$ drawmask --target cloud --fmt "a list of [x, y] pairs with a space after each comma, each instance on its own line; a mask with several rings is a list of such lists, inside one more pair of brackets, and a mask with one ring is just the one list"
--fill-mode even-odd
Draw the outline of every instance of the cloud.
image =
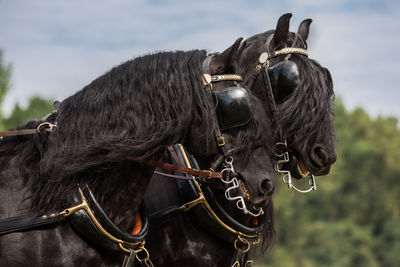
[[281, 1], [277, 4], [259, 0], [251, 1], [238, 0], [226, 1], [213, 1], [209, 0], [188, 2], [179, 0], [157, 1], [134, 0], [136, 1], [118, 0], [110, 2], [97, 1], [3, 0], [0, 4], [0, 47], [4, 49], [5, 60], [13, 64], [13, 86], [5, 101], [5, 109], [11, 110], [16, 101], [26, 103], [28, 97], [37, 94], [48, 97], [62, 99], [72, 94], [115, 65], [139, 55], [161, 50], [185, 50], [197, 48], [211, 51], [220, 51], [229, 46], [239, 37], [247, 37], [274, 27], [280, 14], [290, 11], [294, 12], [290, 29], [295, 31], [302, 20], [309, 17], [313, 18], [309, 43], [311, 56], [330, 69], [334, 79], [336, 90], [350, 107], [361, 105], [374, 114], [395, 115], [400, 118], [400, 110], [395, 102], [399, 95], [396, 85], [400, 59], [398, 53], [393, 53], [399, 46], [400, 21], [396, 18], [399, 5], [395, 0], [377, 1], [372, 0], [362, 1], [341, 0], [337, 1], [291, 0]]

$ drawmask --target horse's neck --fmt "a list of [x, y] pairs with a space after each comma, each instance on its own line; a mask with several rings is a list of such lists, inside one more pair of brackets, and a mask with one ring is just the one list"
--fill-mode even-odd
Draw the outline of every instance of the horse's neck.
[[124, 231], [129, 232], [134, 224], [135, 222], [135, 216], [141, 205], [144, 195], [152, 174], [153, 170], [149, 168], [138, 167], [138, 165], [130, 163], [122, 169], [113, 171], [113, 177], [103, 177], [103, 179], [109, 179], [111, 180], [91, 189], [96, 197], [99, 203], [111, 220]]
[[21, 214], [29, 212], [31, 204], [29, 196], [29, 191], [30, 181], [25, 185], [20, 170], [19, 161], [17, 156], [1, 159], [3, 160], [1, 169], [0, 170], [0, 218], [4, 218], [21, 215]]

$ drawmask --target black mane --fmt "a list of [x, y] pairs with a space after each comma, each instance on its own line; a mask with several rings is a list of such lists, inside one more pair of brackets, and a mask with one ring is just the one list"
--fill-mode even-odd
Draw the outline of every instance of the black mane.
[[332, 104], [334, 99], [333, 84], [329, 71], [321, 66], [317, 61], [297, 55], [292, 55], [292, 60], [297, 63], [300, 71], [301, 86], [295, 90], [294, 94], [286, 101], [280, 105], [278, 111], [279, 121], [278, 123], [280, 136], [290, 136], [292, 140], [298, 142], [308, 136], [314, 136], [319, 128], [333, 133], [332, 124], [333, 115], [332, 108]]
[[[320, 65], [317, 61], [297, 54], [292, 54], [289, 59], [296, 63], [300, 72], [300, 85], [290, 97], [280, 105], [278, 105], [277, 116], [278, 118], [276, 132], [277, 136], [285, 136], [290, 138], [290, 141], [297, 143], [303, 143], [308, 137], [316, 134], [316, 129], [324, 129], [329, 132], [333, 133], [332, 124], [333, 115], [332, 106], [334, 99], [333, 84], [331, 76], [328, 70]], [[271, 30], [266, 32], [258, 34], [246, 39], [242, 48], [244, 50], [248, 47], [257, 44], [265, 44], [275, 31]], [[288, 47], [307, 48], [307, 43], [295, 38], [295, 33], [289, 33], [288, 40]], [[240, 64], [240, 69], [239, 73], [248, 74], [254, 73], [254, 68], [257, 61], [252, 64]], [[271, 60], [270, 64], [273, 65], [283, 59], [279, 57]]]
[[[57, 129], [46, 138], [45, 134], [31, 137], [5, 138], [11, 141], [3, 141], [0, 149], [5, 151], [16, 145], [13, 149], [18, 153], [22, 150], [28, 150], [18, 157], [21, 174], [29, 185], [29, 196], [34, 210], [55, 209], [65, 207], [68, 196], [75, 190], [77, 184], [88, 184], [96, 191], [97, 187], [101, 193], [99, 197], [104, 197], [118, 183], [128, 186], [127, 181], [132, 175], [129, 168], [133, 163], [127, 158], [158, 158], [167, 146], [183, 141], [187, 138], [193, 139], [200, 138], [206, 143], [212, 143], [214, 139], [215, 120], [209, 119], [215, 116], [215, 107], [211, 96], [203, 89], [201, 81], [201, 66], [207, 52], [197, 50], [188, 52], [164, 52], [136, 58], [114, 68], [72, 96], [63, 101], [56, 115], [49, 119], [57, 123]], [[250, 154], [253, 147], [257, 144], [267, 145], [269, 129], [262, 112], [261, 103], [251, 95], [254, 118], [247, 126], [233, 130], [235, 138], [232, 143], [249, 145], [245, 153]], [[41, 121], [27, 123], [23, 128], [35, 128]]]
[[[98, 185], [102, 179], [114, 175], [110, 170], [123, 168], [127, 164], [127, 158], [157, 158], [166, 146], [179, 142], [187, 136], [189, 124], [194, 122], [203, 129], [205, 138], [211, 137], [214, 127], [213, 122], [205, 119], [213, 114], [212, 102], [201, 86], [201, 64], [206, 55], [206, 51], [188, 51], [164, 52], [137, 58], [116, 67], [61, 103], [56, 120], [58, 125], [57, 130], [49, 136], [48, 148], [40, 163], [40, 177], [47, 183], [35, 188], [34, 203], [40, 206], [48, 205], [48, 199], [43, 203], [42, 194], [56, 198], [52, 192], [56, 191], [58, 195], [79, 183]], [[112, 184], [102, 186], [108, 189]]]

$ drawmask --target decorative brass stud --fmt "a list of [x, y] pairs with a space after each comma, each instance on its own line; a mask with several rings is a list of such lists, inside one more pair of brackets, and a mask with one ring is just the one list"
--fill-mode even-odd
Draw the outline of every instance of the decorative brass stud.
[[209, 85], [210, 84], [212, 79], [210, 74], [203, 74], [202, 76], [203, 86]]

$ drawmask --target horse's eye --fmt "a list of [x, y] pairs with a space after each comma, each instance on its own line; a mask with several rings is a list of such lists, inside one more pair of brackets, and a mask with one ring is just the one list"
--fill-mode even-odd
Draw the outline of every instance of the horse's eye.
[[295, 90], [299, 83], [299, 71], [296, 63], [292, 61], [285, 60], [272, 67], [269, 71], [271, 79], [271, 83], [273, 88], [275, 99], [277, 103], [281, 102], [288, 98]]

